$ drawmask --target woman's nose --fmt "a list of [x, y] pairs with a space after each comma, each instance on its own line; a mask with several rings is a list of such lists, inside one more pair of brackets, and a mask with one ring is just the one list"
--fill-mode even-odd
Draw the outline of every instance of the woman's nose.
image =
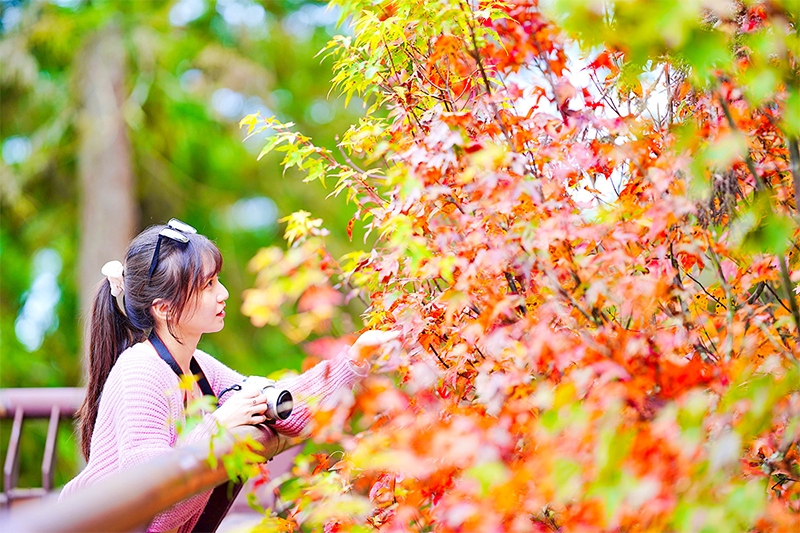
[[229, 295], [229, 292], [225, 286], [221, 283], [220, 284], [221, 290], [218, 295], [218, 301], [223, 302], [228, 299]]

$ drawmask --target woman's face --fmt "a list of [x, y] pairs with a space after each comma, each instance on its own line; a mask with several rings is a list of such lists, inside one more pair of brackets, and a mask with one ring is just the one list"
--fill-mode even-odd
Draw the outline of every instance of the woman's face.
[[224, 327], [225, 307], [229, 293], [225, 287], [220, 281], [216, 273], [206, 284], [199, 289], [195, 296], [194, 307], [183, 316], [178, 327], [182, 336], [199, 336], [205, 333], [212, 333], [220, 331]]

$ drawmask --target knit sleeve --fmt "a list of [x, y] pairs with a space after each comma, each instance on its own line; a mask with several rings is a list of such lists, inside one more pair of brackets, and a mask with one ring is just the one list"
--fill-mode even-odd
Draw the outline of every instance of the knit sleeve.
[[333, 359], [319, 363], [309, 370], [297, 376], [280, 380], [275, 386], [291, 391], [294, 401], [294, 407], [291, 415], [286, 420], [275, 422], [274, 427], [281, 433], [294, 438], [304, 433], [313, 415], [313, 411], [320, 406], [333, 407], [342, 399], [344, 395], [349, 394], [356, 382], [366, 374], [367, 369], [358, 367], [344, 352]]
[[[203, 372], [208, 380], [211, 388], [219, 398], [221, 392], [236, 384], [240, 384], [244, 379], [243, 375], [230, 368], [210, 355], [198, 349], [195, 353], [195, 357]], [[223, 397], [219, 399], [220, 404], [224, 404], [226, 400], [231, 397], [231, 393], [227, 393]]]
[[[175, 433], [176, 417], [183, 405], [171, 405], [180, 401], [180, 395], [177, 391], [177, 384], [165, 378], [156, 365], [129, 364], [119, 375], [116, 390], [118, 397], [108, 399], [117, 402], [116, 427], [120, 468], [125, 469], [145, 462], [161, 454], [171, 451]], [[209, 498], [210, 490], [187, 499], [155, 517], [147, 531], [167, 531], [197, 520]], [[214, 420], [208, 415], [196, 428], [182, 439], [182, 443], [194, 442], [211, 435], [214, 427]]]
[[[356, 382], [367, 373], [367, 367], [359, 368], [344, 352], [332, 360], [324, 361], [302, 374], [279, 381], [275, 386], [291, 391], [294, 401], [293, 412], [287, 420], [276, 422], [273, 427], [282, 434], [293, 437], [300, 436], [306, 428], [312, 417], [312, 410], [319, 405], [331, 406], [336, 404], [344, 394], [349, 393]], [[226, 388], [243, 381], [244, 377], [206, 353], [197, 350], [195, 356], [216, 395]], [[223, 404], [232, 394], [226, 394], [221, 400]]]

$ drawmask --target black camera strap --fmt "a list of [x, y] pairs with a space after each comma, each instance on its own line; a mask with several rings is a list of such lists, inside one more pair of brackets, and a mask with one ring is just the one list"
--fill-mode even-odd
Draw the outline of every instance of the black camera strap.
[[[170, 367], [178, 377], [184, 376], [182, 370], [163, 342], [153, 330], [149, 335], [149, 339], [159, 355]], [[198, 385], [203, 395], [207, 395], [216, 398], [216, 396], [199, 364], [193, 356], [190, 363], [190, 369], [193, 375], [198, 376]]]
[[[228, 512], [234, 500], [241, 490], [243, 483], [230, 481], [230, 487], [228, 482], [223, 483], [214, 488], [197, 522], [192, 530], [193, 533], [215, 532]], [[148, 338], [160, 356], [180, 378], [183, 374], [182, 370], [168, 349], [153, 330]], [[190, 363], [190, 371], [198, 377], [198, 384], [203, 394], [216, 397], [198, 362], [193, 356]]]

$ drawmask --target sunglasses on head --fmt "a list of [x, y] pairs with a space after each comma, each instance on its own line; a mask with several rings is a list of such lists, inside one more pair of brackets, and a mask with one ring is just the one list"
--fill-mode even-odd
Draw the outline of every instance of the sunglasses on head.
[[193, 227], [177, 219], [173, 218], [167, 223], [167, 227], [160, 231], [149, 270], [148, 279], [151, 278], [158, 264], [159, 255], [162, 238], [167, 238], [180, 243], [185, 244], [189, 242], [189, 237], [186, 235], [196, 234], [197, 230]]

